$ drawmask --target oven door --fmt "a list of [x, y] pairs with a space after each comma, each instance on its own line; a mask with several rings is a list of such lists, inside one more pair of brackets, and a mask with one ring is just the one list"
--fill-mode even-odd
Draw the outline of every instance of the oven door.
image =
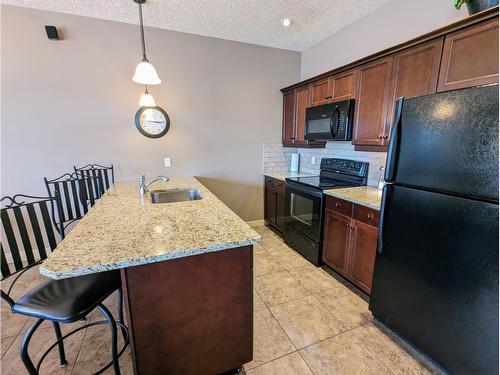
[[287, 182], [285, 193], [285, 220], [286, 226], [315, 242], [319, 243], [321, 239], [321, 230], [322, 225], [321, 220], [323, 197], [322, 191], [300, 186]]

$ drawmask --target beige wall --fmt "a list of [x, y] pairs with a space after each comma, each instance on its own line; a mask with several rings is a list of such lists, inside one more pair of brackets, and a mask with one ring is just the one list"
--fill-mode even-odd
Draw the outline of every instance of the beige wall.
[[[282, 96], [279, 89], [300, 80], [300, 54], [293, 52], [157, 29], [147, 29], [148, 54], [164, 83], [150, 89], [159, 104], [170, 114], [171, 130], [166, 136], [157, 140], [144, 138], [135, 128], [133, 120], [143, 88], [131, 81], [133, 70], [140, 58], [138, 26], [88, 18], [2, 5], [1, 24], [2, 62], [1, 103], [2, 107], [1, 158], [2, 196], [17, 193], [44, 194], [43, 176], [55, 177], [71, 169], [74, 164], [81, 165], [93, 162], [115, 164], [119, 179], [135, 179], [144, 172], [149, 176], [161, 174], [203, 177], [202, 181], [231, 208], [245, 220], [257, 220], [263, 217], [262, 163], [263, 143], [281, 139]], [[51, 42], [45, 36], [44, 25], [55, 25], [64, 29], [65, 41]], [[172, 169], [163, 168], [163, 159], [166, 155], [172, 158]]]
[[344, 28], [337, 33], [303, 52], [301, 59], [301, 79], [306, 79], [316, 75], [341, 66], [374, 53], [398, 44], [464, 18], [468, 15], [465, 4], [458, 12], [454, 7], [451, 0], [391, 0], [384, 6]]

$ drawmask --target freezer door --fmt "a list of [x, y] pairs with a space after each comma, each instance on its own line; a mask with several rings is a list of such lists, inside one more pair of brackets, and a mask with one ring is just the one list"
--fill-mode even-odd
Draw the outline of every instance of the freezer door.
[[386, 181], [408, 186], [449, 193], [461, 196], [475, 197], [498, 202], [498, 130], [499, 102], [498, 85], [451, 91], [438, 94], [406, 99], [402, 100], [401, 115], [397, 111], [391, 133], [386, 170]]
[[498, 374], [498, 212], [498, 205], [397, 186], [385, 186], [380, 239], [382, 243], [377, 254], [369, 308], [375, 317], [407, 339], [453, 375], [488, 374]]

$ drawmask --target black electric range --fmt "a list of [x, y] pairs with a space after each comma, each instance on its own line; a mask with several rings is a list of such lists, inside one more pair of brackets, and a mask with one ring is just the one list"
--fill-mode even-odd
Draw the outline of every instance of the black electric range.
[[322, 251], [323, 215], [324, 197], [323, 190], [360, 186], [366, 185], [367, 180], [369, 163], [344, 159], [330, 158], [322, 158], [320, 166], [320, 175], [307, 177], [292, 177], [286, 178], [285, 193], [285, 230], [283, 235], [284, 241], [316, 266], [321, 266]]

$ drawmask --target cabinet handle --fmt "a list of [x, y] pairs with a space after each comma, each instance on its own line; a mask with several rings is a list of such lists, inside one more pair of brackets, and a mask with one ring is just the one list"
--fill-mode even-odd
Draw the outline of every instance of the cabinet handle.
[[372, 218], [373, 220], [373, 214], [371, 213], [370, 212], [367, 216], [367, 218], [371, 220]]
[[350, 228], [350, 224], [346, 223], [346, 225], [345, 223], [346, 227]]
[[335, 203], [335, 207], [341, 207], [341, 204], [339, 203]]
[[383, 136], [383, 139], [388, 139], [388, 136]]
[[291, 140], [295, 140], [295, 137], [291, 137]]
[[332, 99], [332, 96], [325, 96], [325, 99]]
[[377, 136], [377, 139], [382, 139], [382, 136], [378, 135], [380, 136]]
[[355, 228], [355, 226], [351, 225], [350, 228], [352, 230], [356, 229]]

